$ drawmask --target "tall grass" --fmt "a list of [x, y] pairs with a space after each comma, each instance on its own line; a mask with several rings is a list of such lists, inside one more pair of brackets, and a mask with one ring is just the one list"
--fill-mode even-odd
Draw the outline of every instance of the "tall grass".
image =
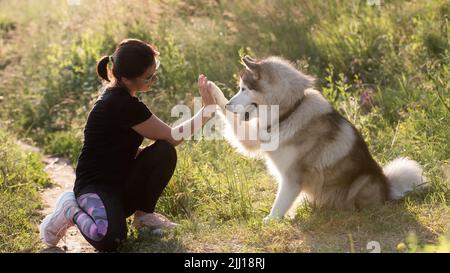
[[38, 211], [41, 207], [41, 198], [38, 190], [50, 184], [49, 178], [43, 169], [39, 154], [22, 151], [15, 142], [15, 138], [0, 127], [0, 204], [0, 252], [5, 252], [36, 251], [40, 248], [36, 227], [40, 217]]
[[[407, 198], [404, 209], [409, 212], [416, 211], [424, 226], [434, 225], [422, 212], [428, 207], [448, 210], [450, 194], [449, 178], [445, 176], [450, 164], [450, 71], [449, 34], [450, 0], [424, 1], [383, 1], [382, 6], [369, 6], [366, 1], [341, 1], [337, 0], [315, 1], [302, 0], [262, 1], [82, 1], [80, 6], [69, 6], [66, 1], [45, 0], [41, 1], [0, 1], [0, 85], [1, 123], [22, 137], [30, 137], [48, 153], [66, 156], [75, 164], [82, 144], [83, 129], [88, 113], [99, 93], [100, 82], [95, 75], [95, 63], [99, 57], [113, 52], [115, 44], [125, 37], [141, 38], [154, 43], [161, 53], [160, 79], [151, 92], [141, 96], [154, 113], [169, 123], [174, 121], [169, 109], [180, 102], [192, 106], [192, 98], [198, 94], [195, 82], [198, 74], [203, 73], [223, 87], [227, 96], [233, 95], [241, 69], [240, 56], [247, 53], [255, 57], [280, 55], [290, 60], [301, 69], [317, 77], [317, 88], [361, 131], [377, 161], [383, 164], [399, 156], [407, 156], [419, 161], [424, 168], [430, 186], [428, 191]], [[256, 221], [267, 213], [275, 194], [274, 180], [266, 174], [263, 162], [242, 158], [225, 141], [189, 141], [178, 148], [179, 160], [175, 174], [158, 205], [158, 209], [190, 225], [197, 222], [220, 223], [226, 227], [238, 219], [247, 223], [246, 228], [255, 232], [264, 232]], [[363, 98], [369, 94], [374, 104], [364, 105]], [[315, 227], [328, 217], [310, 220]], [[393, 215], [407, 216], [393, 206]], [[445, 225], [435, 229], [437, 234], [449, 229]], [[312, 216], [301, 209], [299, 213], [307, 218]], [[449, 223], [444, 217], [440, 223]], [[364, 217], [355, 220], [366, 221]], [[380, 230], [386, 227], [380, 223]]]

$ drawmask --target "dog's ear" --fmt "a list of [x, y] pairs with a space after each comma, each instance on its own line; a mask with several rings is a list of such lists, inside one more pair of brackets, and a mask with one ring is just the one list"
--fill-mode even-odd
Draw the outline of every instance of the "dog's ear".
[[249, 70], [258, 69], [259, 65], [257, 61], [257, 60], [254, 59], [247, 55], [242, 59], [243, 64], [244, 64]]
[[253, 58], [248, 55], [245, 55], [244, 58], [245, 59], [251, 62], [252, 62], [256, 63], [257, 61], [257, 60]]
[[254, 59], [246, 55], [242, 60], [243, 63], [247, 70], [248, 70], [252, 73], [254, 78], [257, 79], [261, 78], [260, 77], [260, 65], [257, 60]]

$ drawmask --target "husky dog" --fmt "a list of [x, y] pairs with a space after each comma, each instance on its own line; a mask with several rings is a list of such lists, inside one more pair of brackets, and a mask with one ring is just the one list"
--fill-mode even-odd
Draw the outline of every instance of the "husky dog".
[[[358, 209], [381, 205], [386, 201], [400, 198], [423, 183], [422, 170], [418, 162], [404, 158], [397, 158], [382, 168], [373, 159], [364, 140], [356, 128], [344, 117], [333, 108], [320, 92], [312, 88], [314, 83], [314, 78], [299, 71], [289, 62], [279, 57], [272, 57], [256, 60], [247, 56], [242, 59], [246, 71], [241, 75], [239, 91], [229, 101], [212, 81], [212, 93], [221, 109], [220, 114], [226, 121], [226, 135], [229, 141], [241, 151], [249, 155], [262, 155], [270, 172], [274, 175], [278, 183], [278, 191], [270, 213], [264, 220], [281, 219], [292, 206], [300, 195], [305, 197], [313, 206], [340, 209]], [[271, 150], [262, 150], [261, 145], [267, 140], [262, 138], [259, 132], [254, 139], [237, 137], [236, 123], [243, 123], [248, 130], [261, 130], [261, 123], [264, 128], [277, 127], [277, 135], [272, 138], [277, 138], [278, 148]], [[263, 105], [278, 105], [279, 113], [277, 120], [253, 114]]]

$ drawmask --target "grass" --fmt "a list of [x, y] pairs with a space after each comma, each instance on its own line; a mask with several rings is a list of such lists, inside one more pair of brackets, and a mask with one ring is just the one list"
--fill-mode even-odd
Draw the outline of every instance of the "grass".
[[299, 212], [301, 216], [293, 220], [267, 225], [262, 225], [258, 214], [246, 220], [233, 219], [224, 224], [218, 224], [213, 221], [205, 222], [184, 220], [180, 220], [181, 227], [160, 238], [144, 232], [134, 234], [133, 238], [121, 251], [146, 252], [308, 252], [370, 252], [369, 243], [373, 241], [379, 243], [381, 252], [389, 252], [408, 251], [413, 249], [404, 249], [400, 246], [410, 244], [409, 238], [410, 234], [415, 234], [416, 238], [420, 238], [421, 243], [434, 243], [436, 233], [442, 232], [449, 227], [442, 226], [441, 217], [448, 217], [448, 208], [427, 206], [422, 204], [420, 210], [413, 206], [405, 207], [401, 204], [390, 204], [380, 208], [367, 211], [354, 213], [334, 211], [317, 211], [302, 207]]
[[25, 152], [18, 147], [13, 136], [0, 129], [0, 202], [2, 205], [0, 207], [0, 253], [7, 252], [27, 252], [40, 250], [41, 245], [38, 235], [37, 226], [41, 216], [39, 211], [42, 207], [41, 198], [37, 190], [50, 185], [50, 180], [44, 171], [39, 154], [32, 152]]
[[[148, 1], [144, 4], [131, 1], [81, 1], [81, 5], [69, 6], [65, 1], [43, 0], [38, 3], [27, 1], [1, 1], [0, 7], [0, 124], [20, 138], [32, 138], [47, 153], [69, 157], [75, 165], [82, 144], [83, 128], [89, 111], [98, 95], [100, 84], [95, 75], [95, 62], [101, 56], [112, 52], [116, 43], [127, 36], [152, 41], [161, 52], [160, 80], [151, 93], [140, 97], [164, 121], [175, 122], [169, 110], [179, 102], [191, 106], [197, 93], [195, 84], [197, 75], [202, 72], [220, 85], [229, 97], [233, 94], [242, 68], [238, 59], [245, 54], [260, 57], [270, 55], [280, 55], [290, 60], [303, 70], [317, 77], [317, 87], [362, 133], [377, 161], [382, 165], [399, 156], [407, 156], [416, 160], [423, 166], [429, 187], [425, 192], [413, 193], [403, 200], [376, 209], [360, 212], [345, 212], [317, 210], [304, 205], [297, 210], [297, 218], [264, 226], [260, 221], [269, 211], [276, 192], [275, 180], [267, 174], [263, 161], [244, 158], [224, 141], [190, 141], [177, 147], [179, 160], [175, 174], [156, 208], [180, 223], [179, 227], [160, 238], [130, 229], [130, 240], [121, 251], [156, 252], [262, 251], [275, 252], [370, 252], [374, 241], [379, 243], [382, 252], [448, 251], [450, 183], [450, 52], [449, 30], [450, 4], [448, 0], [426, 1], [383, 1], [382, 6], [370, 6], [364, 1], [310, 1], [306, 0], [258, 1], [243, 0], [236, 4], [231, 1]], [[361, 102], [361, 95], [373, 93], [374, 106], [364, 107]]]

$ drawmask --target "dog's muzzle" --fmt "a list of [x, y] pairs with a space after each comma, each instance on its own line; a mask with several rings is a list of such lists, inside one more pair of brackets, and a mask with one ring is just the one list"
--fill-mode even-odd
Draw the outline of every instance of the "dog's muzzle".
[[251, 109], [246, 109], [244, 118], [245, 121], [249, 121], [250, 117], [250, 114], [257, 109], [258, 105], [255, 103], [250, 104], [250, 107], [247, 107]]
[[227, 104], [225, 105], [225, 109], [236, 114], [243, 115], [245, 121], [248, 121], [250, 118], [250, 114], [254, 111], [256, 110], [258, 105], [256, 103], [252, 103], [244, 107], [243, 105], [239, 105]]

